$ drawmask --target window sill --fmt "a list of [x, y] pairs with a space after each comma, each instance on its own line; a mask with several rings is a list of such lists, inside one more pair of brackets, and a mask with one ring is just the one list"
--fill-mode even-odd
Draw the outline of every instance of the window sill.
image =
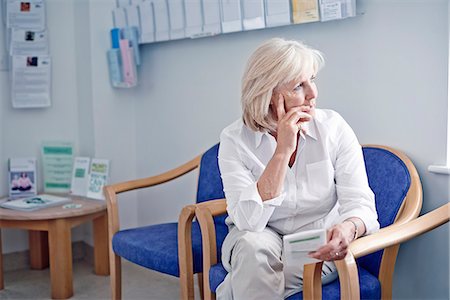
[[450, 175], [450, 166], [440, 165], [431, 165], [428, 167], [428, 171], [433, 173], [442, 174]]

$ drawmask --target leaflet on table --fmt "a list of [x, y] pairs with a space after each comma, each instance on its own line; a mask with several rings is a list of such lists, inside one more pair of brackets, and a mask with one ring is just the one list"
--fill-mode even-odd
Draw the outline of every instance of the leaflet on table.
[[88, 186], [87, 197], [97, 199], [103, 200], [105, 199], [103, 191], [103, 188], [107, 183], [109, 175], [109, 160], [103, 159], [99, 159], [93, 158], [91, 164], [89, 178], [89, 184]]
[[73, 145], [69, 142], [44, 142], [42, 146], [43, 174], [44, 172], [44, 191], [50, 193], [69, 193], [72, 176], [73, 154]]
[[71, 202], [71, 198], [67, 198], [50, 195], [43, 194], [36, 196], [18, 199], [1, 203], [0, 207], [5, 208], [23, 211], [32, 211], [44, 208], [56, 206], [69, 202]]
[[48, 34], [47, 30], [39, 31], [28, 30], [22, 29], [15, 29], [15, 28], [11, 30], [10, 44], [9, 51], [10, 55], [28, 55], [32, 56], [45, 55], [49, 55], [48, 38]]
[[86, 196], [87, 192], [89, 172], [90, 158], [88, 157], [75, 157], [74, 161], [71, 184], [70, 193], [74, 195]]
[[25, 1], [21, 0], [7, 0], [6, 9], [6, 24], [8, 28], [34, 29], [35, 30], [44, 30], [46, 26], [45, 18], [45, 2], [42, 0], [29, 0]]
[[315, 251], [322, 246], [326, 244], [326, 229], [316, 229], [314, 230], [310, 230], [287, 235], [283, 237], [284, 256], [287, 264], [296, 263], [296, 261], [300, 260], [305, 263], [317, 262], [318, 260], [308, 257], [308, 252]]
[[36, 195], [37, 185], [36, 158], [10, 158], [9, 161], [9, 198], [14, 199], [32, 196]]
[[25, 108], [46, 107], [50, 106], [51, 102], [50, 94], [51, 90], [51, 58], [48, 56], [12, 56], [11, 87], [12, 104], [14, 108]]

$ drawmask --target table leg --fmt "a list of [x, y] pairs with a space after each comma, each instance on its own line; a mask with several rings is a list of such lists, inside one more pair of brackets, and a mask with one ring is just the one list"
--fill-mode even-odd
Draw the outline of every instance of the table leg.
[[49, 231], [48, 235], [49, 241], [50, 270], [51, 284], [51, 294], [53, 299], [63, 299], [70, 298], [73, 294], [72, 262], [71, 228], [69, 223], [64, 219], [49, 220]]
[[37, 269], [39, 270], [47, 268], [49, 265], [49, 254], [48, 233], [45, 231], [39, 231], [29, 230], [29, 243], [30, 259], [30, 263], [31, 269]]
[[0, 230], [0, 290], [4, 289], [3, 269], [3, 261], [2, 246], [1, 229]]
[[109, 275], [110, 272], [109, 267], [109, 260], [108, 237], [108, 219], [105, 211], [105, 214], [93, 220], [94, 250], [94, 254], [95, 274], [100, 275]]

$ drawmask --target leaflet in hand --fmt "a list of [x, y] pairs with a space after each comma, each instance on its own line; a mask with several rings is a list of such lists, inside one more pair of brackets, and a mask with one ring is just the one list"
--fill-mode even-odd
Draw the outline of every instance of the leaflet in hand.
[[287, 263], [296, 263], [294, 262], [300, 260], [304, 263], [310, 263], [319, 261], [313, 258], [308, 257], [308, 253], [317, 250], [321, 247], [326, 244], [326, 229], [315, 229], [317, 230], [312, 230], [300, 232], [292, 234], [286, 235], [283, 238], [284, 255]]

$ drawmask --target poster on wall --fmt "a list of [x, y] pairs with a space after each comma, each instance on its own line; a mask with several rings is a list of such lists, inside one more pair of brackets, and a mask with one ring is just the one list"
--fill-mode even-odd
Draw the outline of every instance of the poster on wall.
[[45, 2], [42, 0], [7, 0], [6, 9], [6, 24], [8, 28], [34, 29], [35, 30], [44, 30], [46, 26], [45, 7]]
[[51, 105], [51, 100], [50, 96], [51, 88], [51, 58], [48, 56], [13, 56], [12, 59], [11, 82], [11, 92], [12, 104], [14, 108], [28, 108], [47, 107]]

